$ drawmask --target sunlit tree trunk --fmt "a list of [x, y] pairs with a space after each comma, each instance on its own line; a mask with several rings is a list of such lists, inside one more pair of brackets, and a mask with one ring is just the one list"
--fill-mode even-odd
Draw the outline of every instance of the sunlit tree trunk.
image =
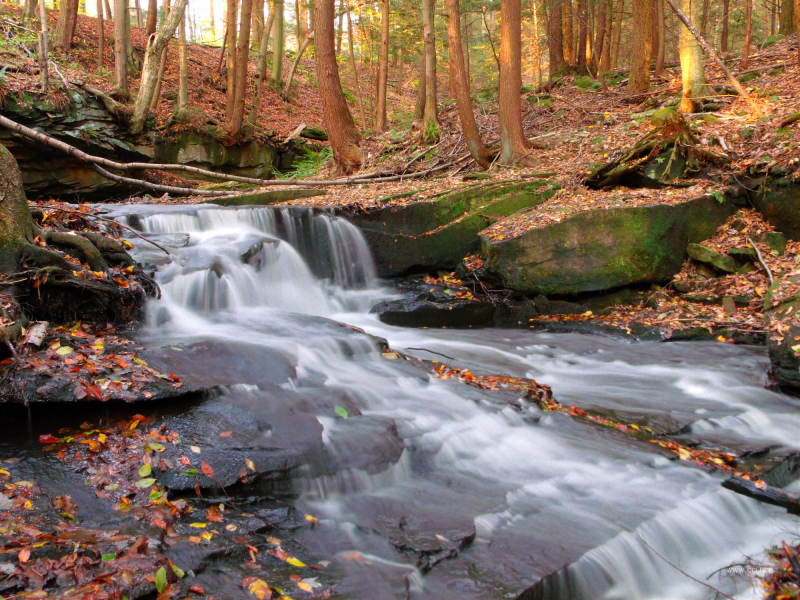
[[425, 57], [423, 56], [420, 63], [419, 72], [419, 79], [417, 95], [415, 105], [413, 121], [414, 126], [421, 126], [422, 118], [423, 120], [426, 98], [426, 64]]
[[179, 61], [179, 90], [176, 108], [173, 114], [173, 118], [177, 121], [184, 121], [188, 116], [188, 50], [186, 36], [186, 15], [184, 14], [180, 21], [178, 35]]
[[779, 26], [780, 27], [779, 32], [783, 35], [787, 35], [795, 30], [794, 4], [793, 0], [781, 0], [781, 6]]
[[[381, 0], [381, 35], [379, 56], [377, 90], [375, 132], [380, 133], [385, 131], [387, 127], [387, 99], [389, 43], [389, 0]], [[337, 47], [337, 55], [339, 50]]]
[[[156, 108], [160, 97], [166, 64], [168, 48], [168, 44], [161, 53], [155, 87], [152, 97], [150, 101], [149, 110], [154, 111]], [[165, 20], [170, 15], [170, 0], [164, 0], [163, 4], [164, 16]]]
[[211, 33], [212, 40], [216, 43], [216, 28], [214, 8], [214, 0], [209, 0], [209, 17], [210, 21]]
[[247, 73], [250, 43], [252, 0], [242, 0], [241, 8], [240, 27], [237, 49], [234, 97], [234, 107], [229, 127], [229, 133], [232, 139], [239, 135], [244, 119]]
[[[501, 0], [501, 27], [499, 89], [499, 116], [501, 147], [501, 162], [506, 165], [529, 165], [534, 163], [529, 155], [530, 147], [524, 135], [521, 110], [521, 0]], [[561, 25], [560, 20], [557, 24], [559, 29]]]
[[747, 69], [749, 62], [750, 47], [752, 40], [752, 0], [745, 0], [746, 8], [746, 21], [745, 38], [740, 65], [740, 69]]
[[[573, 54], [573, 17], [572, 4], [571, 0], [562, 0], [562, 37], [564, 60], [567, 65], [571, 67], [575, 67], [575, 58]], [[534, 12], [536, 8], [534, 2]]]
[[423, 16], [424, 48], [426, 85], [426, 97], [422, 126], [422, 140], [430, 142], [439, 140], [439, 127], [437, 101], [436, 56], [434, 36], [434, 0], [422, 0]]
[[263, 33], [265, 14], [264, 6], [265, 4], [265, 0], [253, 0], [252, 6], [251, 29], [250, 44], [252, 49], [257, 51], [260, 50], [261, 37]]
[[[353, 26], [350, 13], [349, 2], [345, 0], [345, 8], [348, 26], [348, 40], [349, 56], [354, 78], [354, 84], [360, 112], [362, 129], [366, 129], [366, 122], [363, 95], [361, 90], [355, 56]], [[421, 77], [421, 84], [424, 84], [424, 61], [422, 61], [423, 67], [423, 73]], [[424, 107], [424, 98], [423, 100], [423, 109]]]
[[[548, 31], [550, 78], [553, 78], [564, 70], [566, 65], [564, 61], [563, 39], [562, 10], [561, 0], [549, 0]], [[501, 14], [502, 12], [502, 2], [501, 4]]]
[[336, 30], [336, 52], [337, 56], [341, 56], [341, 52], [343, 33], [343, 18], [344, 14], [343, 7], [345, 0], [340, 0], [340, 9], [338, 15], [338, 20]]
[[126, 34], [128, 30], [125, 23], [128, 19], [128, 0], [114, 0], [115, 10], [114, 29], [115, 83], [113, 93], [118, 98], [128, 98], [129, 94], [127, 81], [128, 71], [128, 58]]
[[262, 37], [259, 43], [259, 50], [255, 78], [255, 87], [251, 104], [251, 109], [248, 118], [248, 128], [255, 128], [258, 111], [260, 106], [261, 92], [266, 75], [267, 65], [267, 56], [269, 45], [269, 38], [275, 16], [274, 6], [270, 4], [270, 12], [265, 25], [262, 31]]
[[227, 0], [226, 21], [227, 40], [226, 38], [227, 52], [226, 95], [226, 118], [229, 122], [232, 118], [235, 105], [235, 88], [237, 33], [237, 22], [238, 4], [237, 0]]
[[[679, 110], [684, 113], [690, 113], [695, 112], [703, 98], [708, 92], [704, 69], [702, 46], [686, 27], [682, 26], [679, 29], [679, 50], [683, 84], [683, 92]], [[680, 7], [692, 23], [697, 23], [701, 15], [701, 0], [681, 0]]]
[[298, 20], [298, 44], [305, 40], [309, 33], [309, 6], [307, 0], [297, 0]]
[[160, 59], [168, 44], [184, 15], [187, 0], [178, 0], [176, 5], [154, 35], [149, 38], [143, 63], [141, 82], [134, 105], [133, 112], [130, 122], [130, 133], [137, 134], [141, 132], [157, 85]]
[[270, 86], [276, 89], [280, 89], [282, 77], [285, 41], [284, 10], [284, 0], [274, 0], [274, 7], [275, 16], [273, 28], [273, 48], [272, 67], [269, 82]]
[[[728, 52], [729, 34], [729, 18], [730, 0], [723, 0], [722, 17], [722, 30], [720, 44], [720, 51], [723, 55]], [[689, 14], [684, 8], [684, 12], [689, 16]], [[690, 16], [690, 18], [694, 23], [696, 21]]]
[[627, 90], [629, 94], [640, 94], [649, 90], [650, 84], [650, 61], [652, 53], [652, 45], [650, 37], [652, 27], [651, 23], [652, 11], [651, 0], [635, 0], [633, 4], [633, 42], [631, 50], [631, 68]]
[[97, 0], [97, 8], [98, 16], [97, 20], [98, 40], [98, 54], [97, 58], [98, 70], [100, 73], [104, 67], [104, 51], [105, 47], [104, 32], [104, 28], [103, 9], [102, 0]]
[[469, 84], [464, 65], [463, 49], [460, 31], [460, 12], [458, 0], [446, 0], [446, 8], [448, 16], [448, 37], [450, 52], [450, 78], [454, 83], [461, 127], [467, 147], [475, 161], [484, 169], [489, 167], [488, 154], [480, 136], [475, 120], [471, 102]]
[[576, 66], [579, 71], [585, 71], [587, 66], [587, 53], [586, 53], [588, 34], [588, 23], [587, 0], [578, 0], [577, 9], [577, 16], [579, 23], [578, 41], [576, 62]]
[[658, 31], [659, 33], [656, 53], [655, 76], [666, 76], [665, 67], [666, 30], [665, 17], [665, 5], [664, 0], [655, 0]]
[[110, 0], [104, 0], [105, 11], [106, 17], [109, 21], [113, 19], [113, 13], [111, 5]]
[[362, 156], [359, 147], [360, 137], [346, 102], [341, 86], [335, 52], [334, 16], [335, 10], [334, 0], [315, 0], [313, 6], [318, 84], [324, 119], [327, 128], [335, 164], [341, 173], [352, 173], [362, 164]]
[[148, 37], [156, 32], [158, 11], [157, 0], [148, 0], [148, 11], [146, 23], [146, 33]]

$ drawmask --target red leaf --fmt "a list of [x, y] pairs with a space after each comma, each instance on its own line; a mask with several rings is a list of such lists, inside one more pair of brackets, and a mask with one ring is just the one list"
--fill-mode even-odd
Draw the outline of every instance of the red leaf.
[[88, 396], [97, 400], [102, 400], [103, 398], [102, 392], [99, 387], [93, 385], [89, 385], [84, 382], [83, 387], [85, 391]]
[[214, 472], [211, 466], [206, 463], [205, 461], [201, 461], [201, 470], [204, 475], [210, 479], [214, 479]]
[[43, 434], [45, 435], [40, 435], [39, 438], [40, 443], [46, 444], [50, 444], [59, 442], [60, 440], [50, 434]]
[[181, 382], [181, 379], [172, 373], [170, 371], [169, 376], [173, 381], [177, 382]]
[[192, 585], [189, 589], [190, 592], [201, 595], [205, 595], [205, 592], [203, 587], [199, 585], [195, 584], [196, 585]]

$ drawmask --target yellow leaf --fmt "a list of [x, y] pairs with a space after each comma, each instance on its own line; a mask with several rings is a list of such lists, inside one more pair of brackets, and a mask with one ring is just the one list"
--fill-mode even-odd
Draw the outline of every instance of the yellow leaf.
[[692, 460], [692, 457], [688, 450], [684, 448], [678, 448], [678, 453], [680, 461], [681, 460]]
[[267, 583], [260, 579], [258, 579], [249, 584], [248, 588], [248, 592], [255, 596], [259, 600], [263, 600], [267, 598], [271, 597], [271, 591]]
[[57, 349], [56, 352], [58, 355], [65, 356], [70, 354], [74, 351], [71, 347], [67, 346], [62, 346]]
[[34, 507], [30, 501], [31, 500], [27, 500], [24, 504], [24, 508], [25, 508], [28, 510], [33, 510]]
[[287, 563], [297, 567], [304, 567], [306, 566], [303, 562], [298, 559], [294, 557], [288, 557], [286, 561]]
[[311, 592], [312, 591], [312, 587], [307, 583], [301, 581], [297, 583], [298, 588], [302, 590], [307, 592]]
[[197, 446], [190, 446], [190, 450], [194, 453], [199, 454], [201, 453], [201, 449]]
[[139, 424], [141, 422], [137, 419], [132, 422], [129, 428], [129, 430], [135, 430]]
[[210, 541], [212, 538], [215, 532], [205, 532], [200, 536], [204, 539], [208, 541]]
[[102, 433], [101, 432], [98, 436], [98, 441], [101, 443], [105, 443], [107, 438], [106, 434]]
[[205, 528], [207, 525], [207, 523], [203, 523], [197, 522], [196, 523], [192, 523], [191, 522], [190, 527], [199, 528]]
[[246, 465], [251, 471], [256, 472], [255, 466], [253, 462], [253, 461], [248, 458], [245, 458], [245, 463]]

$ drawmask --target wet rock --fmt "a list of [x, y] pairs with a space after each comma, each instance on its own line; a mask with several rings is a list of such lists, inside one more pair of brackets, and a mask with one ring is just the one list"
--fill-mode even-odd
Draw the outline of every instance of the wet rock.
[[584, 305], [562, 300], [549, 300], [543, 295], [538, 295], [534, 300], [537, 311], [542, 315], [557, 315], [561, 314], [565, 315], [578, 314], [582, 314], [589, 309]]
[[379, 275], [386, 278], [407, 273], [443, 269], [454, 270], [466, 255], [479, 249], [478, 233], [499, 217], [507, 216], [524, 208], [538, 205], [551, 196], [556, 188], [548, 182], [515, 182], [479, 184], [444, 195], [433, 201], [417, 202], [402, 206], [388, 206], [367, 212], [352, 210], [341, 213], [363, 232], [374, 257]]
[[724, 311], [726, 315], [734, 315], [737, 311], [737, 306], [735, 301], [733, 297], [727, 296], [722, 299], [722, 304]]
[[[790, 316], [800, 309], [800, 296], [795, 296], [765, 311], [765, 317], [770, 325], [774, 325], [785, 319], [783, 324], [787, 325], [787, 329], [781, 331], [780, 336], [773, 332], [769, 337], [768, 346], [772, 374], [780, 388], [800, 395], [800, 353], [795, 350], [800, 350], [800, 342], [795, 340], [800, 336], [800, 329], [795, 318], [793, 321]], [[765, 302], [765, 307], [769, 306], [769, 302]]]
[[530, 230], [515, 238], [499, 240], [482, 237], [482, 247], [488, 269], [500, 278], [505, 288], [528, 294], [565, 295], [606, 290], [638, 283], [649, 283], [669, 280], [682, 266], [688, 243], [701, 241], [710, 237], [735, 209], [731, 204], [718, 202], [715, 198], [709, 196], [694, 199], [674, 206], [660, 205], [594, 210], [572, 215], [557, 223]]
[[744, 263], [749, 262], [753, 263], [758, 260], [756, 252], [753, 248], [733, 248], [727, 251], [729, 256], [739, 263]]
[[490, 302], [463, 301], [435, 302], [424, 300], [407, 301], [403, 300], [396, 300], [379, 304], [370, 311], [378, 314], [380, 321], [390, 325], [405, 327], [484, 327], [492, 324], [494, 318], [495, 306]]
[[750, 200], [755, 208], [762, 213], [768, 222], [779, 231], [783, 232], [789, 239], [795, 240], [800, 239], [800, 184], [794, 181], [789, 177], [769, 177], [766, 182], [766, 194], [761, 187], [765, 182], [763, 178], [743, 182], [757, 191], [749, 194]]
[[725, 256], [705, 246], [691, 242], [687, 247], [687, 252], [690, 258], [697, 262], [705, 264], [723, 272], [730, 273], [736, 272], [737, 265], [733, 259]]
[[690, 293], [682, 294], [682, 298], [688, 302], [703, 304], [708, 305], [716, 305], [720, 303], [720, 297], [715, 295], [704, 293], [696, 292], [698, 293]]
[[756, 241], [767, 244], [771, 251], [776, 252], [780, 257], [784, 254], [788, 241], [782, 233], [776, 232], [767, 232], [757, 236]]

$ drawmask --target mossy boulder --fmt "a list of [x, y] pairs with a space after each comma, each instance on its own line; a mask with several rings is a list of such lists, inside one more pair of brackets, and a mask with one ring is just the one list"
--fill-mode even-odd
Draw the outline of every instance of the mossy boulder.
[[688, 244], [701, 241], [711, 236], [736, 209], [729, 202], [721, 203], [711, 196], [704, 196], [676, 205], [655, 205], [594, 210], [572, 215], [557, 223], [534, 229], [512, 239], [494, 240], [482, 235], [481, 241], [487, 269], [501, 280], [504, 287], [528, 294], [562, 295], [605, 290], [633, 284], [667, 281], [679, 271], [685, 259]]
[[694, 261], [708, 265], [719, 271], [730, 273], [736, 272], [737, 266], [736, 262], [731, 258], [723, 255], [708, 247], [694, 243], [690, 243], [687, 247], [687, 255]]
[[387, 206], [366, 213], [354, 210], [338, 211], [362, 230], [375, 259], [379, 275], [385, 277], [402, 275], [407, 273], [456, 268], [465, 255], [479, 248], [478, 233], [497, 220], [525, 208], [536, 206], [552, 196], [557, 187], [546, 181], [506, 182], [473, 185], [430, 201], [418, 202], [400, 206]]
[[764, 215], [770, 224], [790, 239], [796, 240], [800, 239], [800, 183], [796, 182], [789, 178], [775, 178], [771, 177], [767, 179], [766, 188], [757, 189], [763, 183], [763, 179], [751, 180], [747, 186], [757, 190], [749, 194], [749, 198], [755, 208]]

